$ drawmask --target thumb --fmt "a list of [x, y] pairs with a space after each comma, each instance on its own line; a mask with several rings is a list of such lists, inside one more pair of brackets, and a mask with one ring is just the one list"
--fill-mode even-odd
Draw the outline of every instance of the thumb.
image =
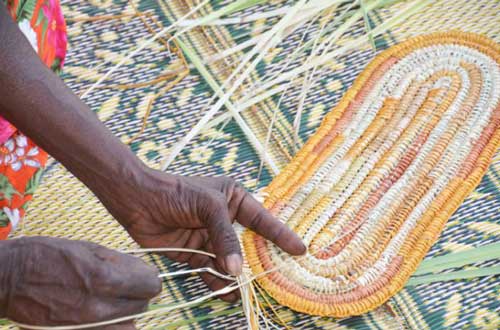
[[207, 228], [218, 263], [229, 275], [237, 276], [241, 274], [242, 270], [243, 261], [241, 253], [240, 244], [229, 215], [229, 211], [225, 202], [212, 201], [210, 209], [213, 210], [209, 215], [207, 220]]

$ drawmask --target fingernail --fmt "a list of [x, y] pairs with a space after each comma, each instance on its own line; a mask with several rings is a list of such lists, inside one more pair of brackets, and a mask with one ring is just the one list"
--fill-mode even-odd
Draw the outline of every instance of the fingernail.
[[306, 255], [308, 251], [306, 246], [303, 242], [302, 244], [303, 248], [303, 253], [300, 255]]
[[224, 259], [226, 267], [226, 270], [230, 275], [237, 276], [241, 275], [242, 271], [242, 265], [243, 263], [241, 255], [237, 254], [233, 254], [226, 256]]

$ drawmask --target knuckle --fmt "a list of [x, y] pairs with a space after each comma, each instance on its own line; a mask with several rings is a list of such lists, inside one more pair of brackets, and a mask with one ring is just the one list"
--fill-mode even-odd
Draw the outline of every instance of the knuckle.
[[207, 216], [209, 221], [213, 221], [217, 219], [214, 218], [219, 215], [223, 209], [228, 207], [227, 206], [225, 200], [221, 193], [216, 192], [214, 193], [207, 193], [205, 196], [204, 200], [205, 202], [203, 206], [204, 212]]
[[222, 180], [222, 185], [221, 190], [224, 195], [227, 196], [228, 199], [232, 198], [233, 195], [239, 191], [240, 187], [239, 183], [234, 179], [230, 177], [223, 177]]
[[277, 242], [279, 238], [283, 235], [284, 231], [288, 228], [284, 226], [278, 226], [271, 231], [270, 240], [273, 242]]
[[233, 187], [233, 195], [238, 198], [240, 199], [247, 195], [247, 191], [241, 183], [237, 182], [236, 181]]
[[205, 225], [208, 225], [212, 218], [214, 213], [218, 208], [217, 201], [213, 196], [208, 193], [203, 193], [200, 198], [195, 201], [197, 202], [192, 204], [196, 213], [201, 220], [205, 222]]
[[232, 178], [227, 176], [222, 178], [224, 186], [230, 188], [234, 188], [237, 184], [235, 180]]
[[222, 236], [222, 240], [226, 246], [239, 246], [239, 241], [236, 235], [232, 229], [231, 227], [231, 230], [228, 230], [224, 232]]
[[219, 217], [212, 217], [210, 220], [210, 224], [208, 227], [209, 233], [213, 240], [214, 234], [218, 241], [219, 240], [223, 239], [223, 235], [225, 235], [226, 231], [226, 225], [224, 220]]
[[240, 183], [236, 182], [231, 194], [230, 194], [228, 203], [229, 207], [232, 212], [232, 215], [236, 216], [236, 215], [244, 202], [249, 196], [249, 195], [246, 190]]
[[92, 319], [97, 321], [98, 322], [102, 321], [110, 317], [110, 313], [112, 315], [115, 313], [112, 313], [110, 306], [106, 302], [102, 301], [95, 301], [95, 299], [94, 299], [87, 301], [86, 308], [85, 312], [86, 312], [88, 319]]
[[246, 191], [245, 187], [238, 181], [235, 181], [235, 186], [233, 187], [237, 190], [244, 191]]
[[264, 219], [265, 214], [263, 209], [259, 209], [253, 216], [250, 221], [249, 228], [254, 231], [257, 231], [261, 226]]

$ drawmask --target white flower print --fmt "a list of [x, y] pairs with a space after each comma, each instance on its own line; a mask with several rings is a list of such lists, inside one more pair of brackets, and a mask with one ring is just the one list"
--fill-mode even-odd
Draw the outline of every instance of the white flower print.
[[11, 166], [12, 170], [17, 171], [21, 169], [23, 165], [40, 169], [41, 165], [34, 157], [38, 155], [39, 151], [38, 147], [34, 147], [26, 152], [26, 148], [28, 144], [27, 138], [23, 135], [19, 134], [7, 140], [4, 144], [7, 152], [0, 156], [0, 165], [4, 164]]
[[31, 25], [29, 20], [25, 19], [18, 23], [19, 28], [23, 33], [30, 43], [34, 50], [38, 53], [38, 44], [36, 32], [32, 29]]
[[13, 231], [16, 228], [20, 221], [20, 214], [19, 209], [11, 209], [7, 207], [3, 207], [3, 210], [6, 215], [11, 223]]

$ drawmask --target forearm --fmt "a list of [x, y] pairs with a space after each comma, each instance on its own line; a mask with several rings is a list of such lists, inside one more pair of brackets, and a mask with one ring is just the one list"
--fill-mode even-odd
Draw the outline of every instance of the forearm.
[[13, 21], [9, 17], [5, 7], [0, 5], [0, 114], [60, 162], [95, 192], [104, 189], [112, 182], [123, 180], [133, 179], [134, 173], [143, 166], [139, 159], [101, 123], [92, 111], [54, 74], [41, 62]]

